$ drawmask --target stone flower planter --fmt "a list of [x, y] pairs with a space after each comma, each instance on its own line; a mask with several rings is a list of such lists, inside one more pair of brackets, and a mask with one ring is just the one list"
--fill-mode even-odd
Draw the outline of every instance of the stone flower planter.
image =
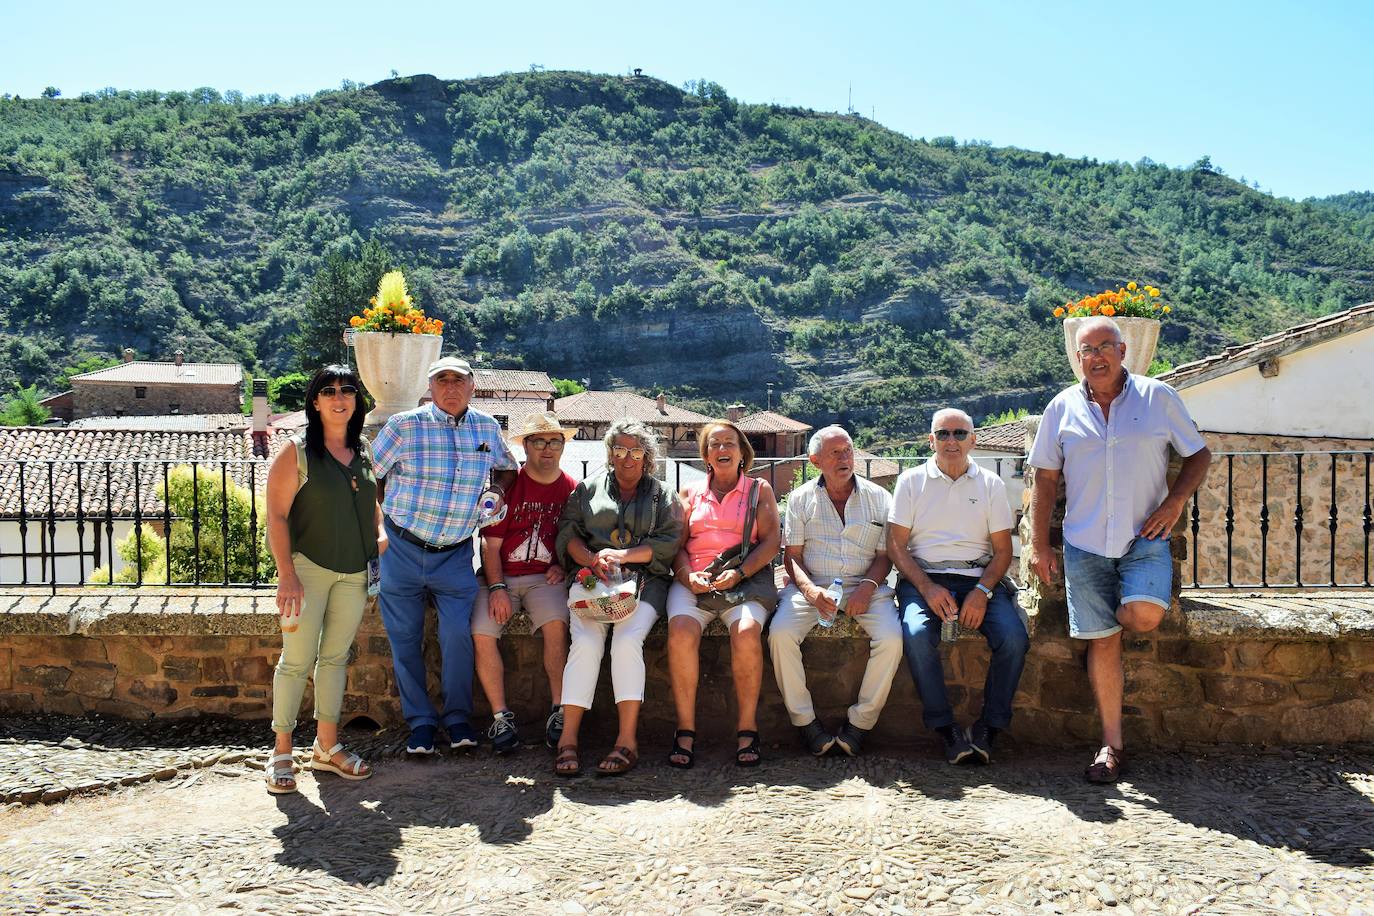
[[[1127, 347], [1124, 362], [1126, 369], [1133, 374], [1146, 375], [1154, 357], [1158, 342], [1161, 321], [1156, 319], [1128, 317], [1117, 317], [1113, 319], [1121, 329], [1123, 340]], [[1077, 380], [1082, 381], [1083, 373], [1075, 354], [1077, 329], [1089, 318], [1068, 318], [1063, 321], [1065, 338], [1065, 352]]]
[[381, 426], [394, 414], [416, 407], [427, 386], [426, 369], [439, 356], [443, 338], [436, 334], [360, 332], [353, 335], [360, 378], [375, 402], [375, 407], [366, 417], [366, 426]]

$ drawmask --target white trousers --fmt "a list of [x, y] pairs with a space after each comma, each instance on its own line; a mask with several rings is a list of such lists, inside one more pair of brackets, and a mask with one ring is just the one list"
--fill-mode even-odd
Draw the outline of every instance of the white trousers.
[[607, 630], [611, 628], [611, 678], [616, 703], [629, 700], [643, 701], [645, 692], [646, 672], [643, 654], [643, 643], [660, 611], [641, 599], [629, 618], [614, 624], [586, 621], [575, 612], [570, 615], [571, 645], [563, 679], [563, 703], [591, 709], [605, 648]]
[[[903, 656], [902, 630], [896, 612], [894, 591], [884, 584], [877, 589], [866, 613], [855, 618], [870, 636], [870, 653], [857, 700], [848, 710], [849, 722], [865, 731], [874, 727], [887, 700], [892, 682]], [[772, 619], [768, 637], [775, 677], [793, 725], [806, 726], [816, 718], [811, 695], [807, 687], [800, 645], [818, 620], [818, 610], [807, 602], [795, 586], [789, 584], [780, 594], [779, 606]]]

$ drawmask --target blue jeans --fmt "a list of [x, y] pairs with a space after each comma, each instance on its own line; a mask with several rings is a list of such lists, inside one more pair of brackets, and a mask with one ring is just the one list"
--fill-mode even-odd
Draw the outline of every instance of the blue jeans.
[[[901, 614], [905, 657], [923, 706], [922, 721], [927, 728], [935, 729], [954, 724], [954, 715], [948, 699], [939, 652], [941, 620], [926, 607], [925, 600], [910, 582], [900, 579], [897, 588], [898, 607]], [[992, 653], [984, 689], [983, 720], [991, 727], [1005, 729], [1011, 721], [1013, 700], [1029, 646], [1029, 638], [1011, 595], [999, 584], [988, 602], [987, 611], [979, 630], [987, 640]], [[978, 581], [977, 577], [938, 573], [930, 576], [932, 581], [949, 590], [959, 605]]]
[[[396, 536], [394, 527], [388, 521], [389, 547], [381, 557], [379, 609], [392, 649], [394, 672], [404, 716], [410, 728], [440, 724], [446, 727], [467, 723], [471, 714], [474, 658], [470, 621], [478, 586], [473, 567], [473, 540], [445, 553], [431, 553]], [[436, 606], [441, 657], [442, 713], [437, 713], [427, 693], [423, 648], [426, 600], [428, 595]]]

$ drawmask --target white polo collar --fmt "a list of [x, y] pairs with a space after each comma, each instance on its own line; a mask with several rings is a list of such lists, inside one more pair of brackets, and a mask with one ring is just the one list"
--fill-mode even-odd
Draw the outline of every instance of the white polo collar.
[[[925, 470], [928, 476], [932, 479], [944, 479], [953, 482], [952, 478], [948, 477], [939, 467], [935, 456], [932, 456], [926, 460]], [[976, 477], [980, 473], [980, 469], [977, 463], [969, 458], [969, 467], [966, 471], [959, 479], [971, 478]]]

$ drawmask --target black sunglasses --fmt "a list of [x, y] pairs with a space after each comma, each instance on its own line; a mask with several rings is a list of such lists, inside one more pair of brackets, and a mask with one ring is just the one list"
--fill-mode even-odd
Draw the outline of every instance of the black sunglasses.
[[940, 441], [945, 441], [951, 438], [951, 437], [957, 441], [964, 441], [972, 432], [963, 428], [954, 430], [940, 429], [933, 432], [934, 437]]
[[341, 393], [346, 396], [355, 396], [358, 391], [358, 387], [348, 384], [337, 387], [333, 385], [325, 386], [319, 390], [319, 396], [327, 398], [334, 397], [336, 394]]

